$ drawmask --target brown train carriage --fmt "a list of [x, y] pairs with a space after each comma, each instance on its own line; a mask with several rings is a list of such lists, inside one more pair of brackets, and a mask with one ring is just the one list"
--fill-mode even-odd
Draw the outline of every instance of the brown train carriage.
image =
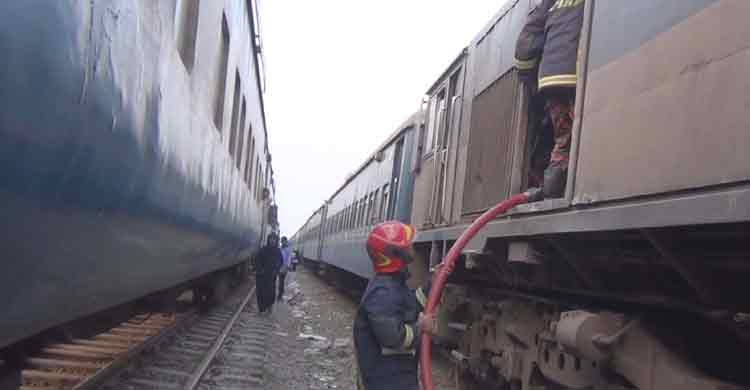
[[[690, 389], [739, 388], [750, 383], [743, 354], [750, 346], [750, 239], [750, 159], [746, 152], [750, 147], [750, 23], [750, 2], [742, 0], [587, 0], [581, 43], [572, 154], [565, 197], [521, 206], [489, 224], [471, 243], [445, 291], [440, 313], [440, 336], [460, 362], [462, 387], [509, 385], [513, 388]], [[417, 248], [425, 259], [421, 272], [436, 264], [472, 219], [506, 197], [526, 190], [543, 113], [533, 109], [532, 96], [519, 82], [512, 63], [516, 39], [535, 0], [512, 0], [500, 11], [430, 88], [417, 148], [412, 221], [419, 229]]]

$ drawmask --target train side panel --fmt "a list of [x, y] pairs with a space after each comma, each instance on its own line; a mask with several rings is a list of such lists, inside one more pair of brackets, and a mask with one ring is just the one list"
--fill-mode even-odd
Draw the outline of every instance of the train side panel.
[[[261, 93], [251, 30], [254, 23], [246, 0], [202, 1], [191, 29], [182, 25], [182, 1], [29, 1], [0, 3], [0, 49], [4, 54], [0, 75], [0, 135], [0, 205], [0, 249], [5, 257], [0, 282], [0, 348], [47, 328], [185, 282], [241, 261], [239, 253], [258, 244], [263, 214], [263, 200], [254, 192], [271, 180], [267, 173], [254, 186], [245, 174], [248, 162], [246, 140], [255, 139], [256, 168], [269, 172]], [[184, 60], [177, 42], [187, 30], [194, 33], [191, 61]], [[224, 96], [224, 106], [217, 105], [219, 95]], [[245, 104], [232, 98], [238, 94]]]
[[750, 3], [730, 0], [714, 1], [710, 0], [673, 2], [667, 8], [645, 0], [623, 4], [599, 1], [594, 8], [589, 64], [575, 193], [575, 202], [586, 203], [738, 182], [750, 179], [750, 165], [747, 160], [747, 151], [750, 146], [750, 118], [747, 114], [750, 77], [746, 71], [750, 65], [750, 52], [747, 48], [750, 32], [745, 16], [750, 10]]

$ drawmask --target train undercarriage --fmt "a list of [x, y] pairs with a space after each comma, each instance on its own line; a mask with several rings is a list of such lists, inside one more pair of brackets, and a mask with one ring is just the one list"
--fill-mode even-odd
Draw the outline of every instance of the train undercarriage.
[[[709, 390], [750, 388], [750, 376], [746, 358], [750, 345], [750, 317], [747, 305], [748, 287], [745, 282], [748, 269], [743, 261], [747, 239], [746, 226], [725, 225], [661, 230], [586, 233], [516, 239], [499, 238], [488, 239], [482, 250], [466, 252], [444, 290], [438, 316], [439, 334], [436, 339], [456, 363], [459, 390], [481, 389], [544, 390], [569, 389], [623, 390], [682, 389]], [[433, 266], [450, 245], [451, 241], [418, 245], [418, 251], [429, 258], [430, 250]]]

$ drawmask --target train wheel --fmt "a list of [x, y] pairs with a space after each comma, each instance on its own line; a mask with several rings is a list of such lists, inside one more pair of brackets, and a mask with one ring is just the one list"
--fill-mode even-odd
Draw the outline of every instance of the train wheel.
[[225, 300], [228, 296], [230, 291], [230, 281], [226, 274], [223, 271], [220, 275], [216, 276], [214, 281], [212, 285], [211, 298], [211, 303], [215, 305], [219, 304]]
[[482, 388], [471, 373], [465, 368], [463, 364], [459, 363], [454, 365], [454, 370], [453, 374], [456, 380], [456, 390], [481, 390]]

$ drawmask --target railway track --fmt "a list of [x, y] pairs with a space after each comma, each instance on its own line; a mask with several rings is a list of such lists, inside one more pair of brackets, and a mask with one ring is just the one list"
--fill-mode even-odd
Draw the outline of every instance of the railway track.
[[79, 388], [89, 381], [95, 381], [102, 373], [116, 368], [167, 335], [179, 325], [180, 321], [173, 315], [157, 313], [149, 313], [136, 316], [108, 331], [87, 339], [73, 339], [68, 342], [51, 344], [43, 348], [35, 355], [25, 360], [25, 367], [21, 373], [21, 390], [50, 390]]
[[180, 316], [157, 314], [138, 316], [107, 332], [85, 340], [73, 340], [69, 343], [48, 346], [33, 358], [27, 359], [27, 369], [23, 369], [21, 390], [154, 389], [218, 389], [225, 390], [262, 388], [262, 375], [267, 335], [272, 327], [271, 320], [257, 315], [249, 303], [255, 291], [253, 286], [243, 294], [235, 294], [223, 304], [205, 313], [190, 312]]

